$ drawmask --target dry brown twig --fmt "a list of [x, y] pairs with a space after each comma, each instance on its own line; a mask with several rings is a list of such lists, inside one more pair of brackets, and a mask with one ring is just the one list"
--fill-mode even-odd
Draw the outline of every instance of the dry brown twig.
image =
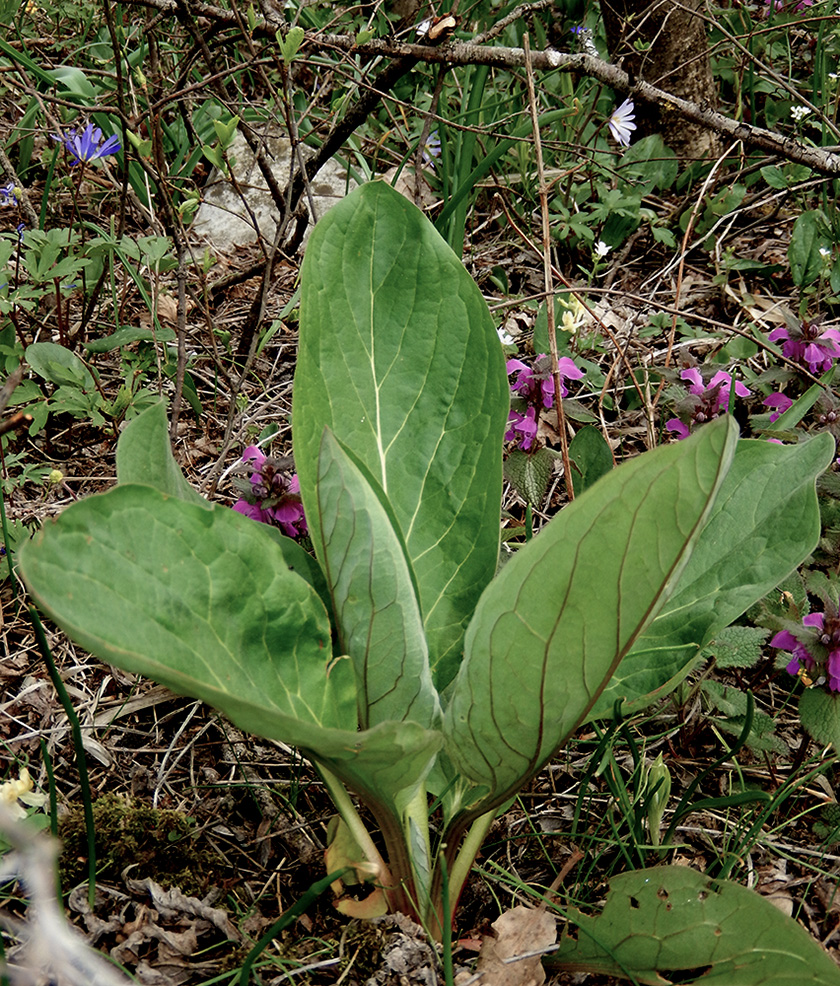
[[[830, 176], [840, 175], [840, 154], [828, 149], [808, 146], [795, 139], [733, 119], [713, 110], [681, 98], [642, 80], [632, 81], [626, 72], [614, 65], [585, 53], [571, 54], [548, 49], [529, 53], [527, 60], [534, 71], [558, 70], [586, 75], [626, 96], [666, 108], [675, 114], [727, 137]], [[318, 53], [340, 51], [373, 58], [389, 58], [400, 64], [400, 76], [418, 62], [445, 63], [449, 65], [485, 65], [505, 69], [524, 68], [527, 63], [525, 49], [457, 42], [436, 46], [400, 42], [388, 39], [374, 39], [358, 45], [354, 35], [307, 33], [301, 48], [302, 52]], [[235, 14], [209, 4], [197, 2], [189, 6], [193, 13], [220, 23], [235, 25]], [[144, 6], [174, 14], [180, 9], [176, 0], [128, 0], [129, 6]], [[274, 38], [278, 30], [288, 26], [279, 20], [266, 19], [253, 27], [252, 35]], [[307, 173], [310, 179], [324, 162], [320, 153], [307, 163]], [[355, 129], [361, 122], [351, 110], [345, 121]], [[339, 126], [334, 133], [349, 136], [346, 126]], [[381, 93], [388, 90], [387, 84], [380, 87], [374, 79], [373, 87]], [[382, 70], [381, 76], [390, 75], [391, 65]]]
[[574, 500], [574, 487], [569, 454], [569, 445], [562, 396], [562, 381], [560, 376], [556, 335], [554, 291], [551, 256], [551, 237], [548, 192], [550, 187], [546, 180], [543, 158], [533, 72], [530, 59], [529, 37], [527, 33], [523, 37], [524, 49], [526, 56], [526, 78], [536, 157], [542, 227], [542, 249], [550, 364], [550, 370], [554, 384], [555, 406], [566, 488], [569, 499]]

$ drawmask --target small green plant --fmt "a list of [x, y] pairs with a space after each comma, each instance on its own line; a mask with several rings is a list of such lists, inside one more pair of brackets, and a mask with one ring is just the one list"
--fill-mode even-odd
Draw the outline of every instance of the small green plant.
[[[341, 816], [327, 857], [330, 870], [349, 865], [373, 888], [367, 897], [339, 902], [345, 914], [405, 911], [447, 942], [461, 889], [495, 816], [561, 747], [581, 721], [646, 705], [687, 673], [704, 646], [789, 573], [818, 542], [819, 518], [814, 483], [834, 452], [828, 435], [790, 447], [739, 439], [733, 419], [725, 414], [686, 440], [644, 454], [608, 472], [524, 545], [498, 572], [502, 447], [510, 406], [504, 355], [485, 301], [460, 262], [417, 209], [382, 182], [354, 191], [319, 224], [307, 249], [302, 275], [300, 339], [293, 409], [294, 448], [303, 505], [317, 560], [277, 531], [202, 500], [181, 475], [171, 455], [160, 404], [126, 427], [117, 450], [118, 488], [73, 505], [20, 551], [20, 569], [37, 603], [83, 646], [107, 660], [214, 704], [242, 728], [298, 746], [318, 768]], [[369, 832], [347, 790], [357, 794], [377, 822], [381, 844]], [[792, 927], [784, 939], [797, 956], [809, 953]], [[682, 916], [694, 920], [703, 895]]]

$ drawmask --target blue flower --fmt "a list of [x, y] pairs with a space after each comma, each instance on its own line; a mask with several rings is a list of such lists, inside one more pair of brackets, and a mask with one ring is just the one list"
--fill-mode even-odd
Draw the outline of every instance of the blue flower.
[[85, 163], [118, 153], [122, 148], [119, 138], [115, 133], [103, 141], [102, 130], [90, 122], [81, 134], [78, 130], [68, 131], [64, 135], [52, 134], [52, 139], [62, 144], [71, 156], [71, 167], [81, 163]]
[[16, 188], [15, 183], [12, 181], [4, 186], [0, 186], [0, 207], [11, 206], [18, 206], [18, 200], [15, 192]]

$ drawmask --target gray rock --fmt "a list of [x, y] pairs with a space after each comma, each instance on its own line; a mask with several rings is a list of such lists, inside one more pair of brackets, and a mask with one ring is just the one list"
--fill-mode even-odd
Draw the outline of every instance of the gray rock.
[[[257, 241], [257, 229], [268, 243], [272, 243], [280, 217], [255, 157], [242, 135], [237, 132], [226, 154], [234, 159], [233, 172], [242, 192], [242, 196], [230, 180], [214, 169], [205, 188], [202, 200], [191, 229], [192, 234], [209, 246], [213, 252], [228, 253]], [[316, 214], [310, 221], [304, 241], [316, 220], [357, 185], [339, 162], [333, 159], [327, 162], [309, 185]], [[285, 189], [290, 177], [291, 142], [284, 136], [270, 136], [265, 139], [266, 154], [272, 162], [272, 170], [280, 187]], [[311, 152], [303, 148], [304, 156]]]

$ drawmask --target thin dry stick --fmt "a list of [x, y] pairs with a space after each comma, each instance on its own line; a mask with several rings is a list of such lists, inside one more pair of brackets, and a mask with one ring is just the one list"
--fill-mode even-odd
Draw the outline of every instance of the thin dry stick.
[[[713, 180], [716, 172], [724, 160], [735, 148], [736, 144], [732, 144], [716, 161], [703, 185], [692, 209], [681, 246], [681, 253], [677, 275], [672, 322], [664, 364], [665, 369], [669, 367], [673, 350], [679, 314], [679, 305], [685, 262], [688, 251], [688, 243], [692, 234], [699, 210], [710, 184]], [[665, 383], [663, 378], [652, 401], [646, 404], [648, 415], [648, 429], [652, 434], [653, 420], [653, 415]]]
[[[622, 347], [618, 339], [609, 327], [588, 304], [585, 298], [558, 269], [552, 266], [551, 270], [553, 277], [558, 279], [568, 291], [582, 306], [592, 318], [595, 323], [612, 343], [624, 366], [635, 390], [644, 405], [645, 396], [641, 387], [634, 374], [633, 369], [626, 352]], [[502, 208], [511, 227], [523, 241], [536, 253], [540, 252], [536, 245], [524, 231], [518, 225], [508, 209], [502, 196], [495, 196]], [[609, 436], [604, 425], [603, 430], [605, 440], [609, 443]]]
[[562, 382], [559, 371], [556, 337], [554, 291], [551, 256], [548, 190], [544, 171], [538, 115], [536, 104], [533, 70], [531, 62], [529, 36], [525, 33], [523, 38], [528, 96], [534, 136], [542, 223], [542, 248], [551, 376], [554, 383], [555, 407], [567, 493], [570, 500], [574, 499], [573, 481], [568, 451], [568, 438], [562, 399]]

